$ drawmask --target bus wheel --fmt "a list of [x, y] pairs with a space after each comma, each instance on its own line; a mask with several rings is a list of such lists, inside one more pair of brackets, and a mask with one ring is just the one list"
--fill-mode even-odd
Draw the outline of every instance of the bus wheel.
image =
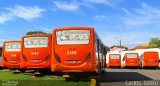
[[24, 73], [25, 71], [25, 69], [20, 69], [20, 72]]
[[101, 73], [104, 74], [105, 70], [102, 70]]
[[157, 66], [156, 68], [158, 71], [159, 67], [159, 66]]

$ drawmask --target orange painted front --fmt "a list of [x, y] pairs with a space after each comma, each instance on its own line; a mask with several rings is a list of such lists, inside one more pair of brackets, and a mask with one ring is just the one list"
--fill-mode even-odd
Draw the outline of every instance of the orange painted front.
[[[20, 67], [24, 69], [38, 69], [47, 68], [51, 68], [51, 57], [50, 59], [51, 55], [51, 45], [52, 47], [51, 42], [52, 38], [51, 35], [43, 34], [39, 35], [35, 34], [36, 35], [30, 35], [22, 37], [22, 50], [21, 57], [20, 61], [21, 61]], [[25, 48], [24, 45], [24, 38], [27, 37], [48, 37], [48, 46], [43, 48], [44, 47], [40, 48]], [[25, 59], [26, 57], [26, 61]]]
[[[93, 72], [97, 71], [97, 67], [98, 65], [96, 61], [97, 59], [95, 57], [94, 40], [94, 30], [89, 28], [83, 28], [79, 27], [81, 28], [76, 27], [76, 29], [81, 30], [90, 30], [90, 35], [89, 44], [83, 44], [79, 45], [81, 44], [69, 45], [58, 45], [56, 41], [56, 35], [55, 35], [57, 30], [54, 30], [53, 33], [53, 40], [52, 40], [54, 47], [53, 45], [52, 52], [53, 50], [52, 55], [52, 56], [51, 60], [52, 58], [51, 68], [52, 72]], [[72, 28], [66, 28], [64, 29], [57, 29], [60, 30], [76, 30]], [[90, 53], [90, 57], [89, 61], [86, 62], [86, 58]], [[72, 51], [77, 53], [75, 54], [68, 54], [68, 52]], [[57, 61], [56, 57], [57, 55], [60, 59], [60, 62]], [[76, 63], [71, 63], [70, 61], [74, 61]]]
[[[125, 58], [125, 66], [128, 67], [139, 67], [140, 65], [138, 54], [139, 53], [126, 53]], [[127, 54], [137, 54], [137, 56], [132, 58], [129, 58], [128, 59]]]
[[158, 67], [159, 65], [159, 57], [158, 52], [144, 52], [144, 56], [142, 62], [143, 60], [142, 64], [144, 68], [146, 66], [149, 67]]
[[[109, 60], [108, 67], [121, 67], [121, 58], [120, 54], [110, 54], [109, 56]], [[110, 57], [112, 55], [118, 55], [120, 57], [115, 59], [114, 59]]]
[[2, 56], [2, 67], [7, 68], [20, 68], [20, 55], [21, 51], [6, 51], [5, 46], [6, 48], [5, 43], [18, 42], [21, 43], [21, 41], [6, 41], [6, 42], [5, 41], [3, 45]]

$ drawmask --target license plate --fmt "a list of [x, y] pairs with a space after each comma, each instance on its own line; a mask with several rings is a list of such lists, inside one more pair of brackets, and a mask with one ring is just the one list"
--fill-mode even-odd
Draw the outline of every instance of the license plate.
[[76, 63], [81, 63], [81, 61], [73, 60], [67, 60], [69, 61], [65, 61], [65, 63], [75, 64]]
[[151, 59], [149, 60], [153, 60], [155, 59]]
[[31, 62], [39, 62], [39, 60], [31, 60]]
[[13, 63], [17, 61], [14, 60], [9, 61]]

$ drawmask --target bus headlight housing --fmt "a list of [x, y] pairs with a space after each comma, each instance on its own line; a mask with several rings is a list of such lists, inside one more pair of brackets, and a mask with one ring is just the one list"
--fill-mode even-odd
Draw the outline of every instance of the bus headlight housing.
[[85, 62], [88, 62], [90, 60], [91, 54], [92, 53], [88, 53], [86, 57]]
[[44, 59], [44, 61], [47, 61], [49, 59], [50, 55], [48, 53]]
[[27, 58], [24, 54], [22, 57], [23, 57], [23, 60], [27, 62]]
[[57, 55], [59, 54], [55, 54], [55, 57], [58, 62], [61, 63], [61, 60], [59, 56]]
[[6, 57], [3, 57], [5, 62], [7, 62], [7, 61]]

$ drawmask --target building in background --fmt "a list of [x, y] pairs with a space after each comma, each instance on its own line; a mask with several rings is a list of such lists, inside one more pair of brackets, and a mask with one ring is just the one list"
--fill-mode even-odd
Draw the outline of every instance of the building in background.
[[140, 45], [135, 47], [129, 50], [131, 50], [142, 49], [146, 49], [150, 46], [147, 44], [143, 44], [145, 45]]
[[111, 47], [110, 48], [110, 52], [118, 52], [128, 50], [128, 47], [124, 46], [119, 46], [115, 45]]

